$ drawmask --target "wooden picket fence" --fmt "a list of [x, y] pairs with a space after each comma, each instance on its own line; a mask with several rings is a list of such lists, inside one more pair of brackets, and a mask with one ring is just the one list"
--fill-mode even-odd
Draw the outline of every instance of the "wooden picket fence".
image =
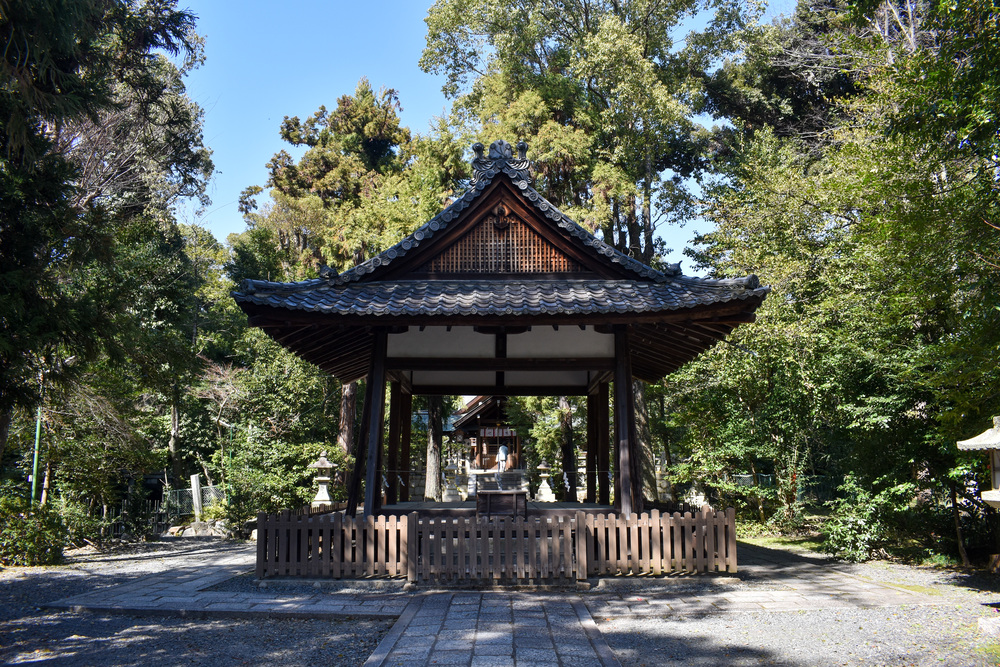
[[736, 572], [735, 511], [715, 512], [706, 506], [700, 512], [663, 514], [657, 511], [625, 518], [612, 514], [561, 516], [500, 517], [430, 518], [417, 515], [352, 518], [340, 513], [313, 516], [284, 513], [258, 516], [257, 578], [280, 576], [322, 578], [404, 577], [413, 582], [453, 582], [468, 581], [539, 582], [563, 580], [585, 580], [588, 576], [661, 575], [673, 572], [697, 573], [719, 571]]

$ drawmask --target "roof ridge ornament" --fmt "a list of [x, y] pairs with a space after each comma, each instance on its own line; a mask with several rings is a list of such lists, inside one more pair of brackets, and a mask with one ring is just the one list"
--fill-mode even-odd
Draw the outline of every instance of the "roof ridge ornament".
[[530, 171], [533, 165], [526, 157], [528, 146], [523, 140], [516, 143], [517, 155], [515, 159], [513, 147], [507, 142], [503, 140], [496, 140], [490, 146], [488, 154], [484, 157], [485, 146], [479, 142], [475, 143], [472, 148], [476, 156], [472, 161], [473, 173], [471, 184], [488, 181], [501, 172], [505, 173], [516, 181], [522, 181], [528, 186], [531, 182]]

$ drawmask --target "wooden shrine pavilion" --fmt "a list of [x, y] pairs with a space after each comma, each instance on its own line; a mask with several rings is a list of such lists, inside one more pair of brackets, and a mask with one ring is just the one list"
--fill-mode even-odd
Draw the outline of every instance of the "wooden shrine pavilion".
[[494, 396], [477, 396], [472, 399], [455, 418], [452, 427], [452, 438], [465, 444], [467, 450], [464, 454], [472, 467], [488, 471], [497, 470], [497, 459], [499, 447], [505, 444], [508, 448], [507, 469], [515, 469], [523, 467], [522, 445], [519, 433], [508, 424], [504, 408], [504, 397]]
[[[343, 273], [325, 270], [320, 278], [289, 284], [247, 279], [234, 296], [253, 326], [261, 327], [277, 342], [346, 383], [368, 377], [350, 507], [356, 507], [363, 476], [365, 516], [380, 512], [383, 468], [394, 469], [409, 459], [407, 429], [412, 395], [457, 394], [491, 396], [530, 395], [585, 395], [588, 399], [588, 472], [614, 469], [614, 508], [626, 517], [642, 508], [631, 379], [655, 382], [727, 336], [738, 324], [751, 322], [768, 291], [755, 277], [721, 280], [684, 276], [676, 264], [659, 271], [623, 254], [575, 223], [531, 187], [526, 145], [495, 141], [488, 150], [476, 143], [471, 188], [439, 214], [390, 249]], [[390, 383], [388, 448], [383, 442], [386, 381]], [[387, 503], [396, 502], [395, 475], [388, 475]], [[610, 504], [606, 481], [598, 494], [598, 502]], [[614, 383], [612, 430], [609, 390]]]

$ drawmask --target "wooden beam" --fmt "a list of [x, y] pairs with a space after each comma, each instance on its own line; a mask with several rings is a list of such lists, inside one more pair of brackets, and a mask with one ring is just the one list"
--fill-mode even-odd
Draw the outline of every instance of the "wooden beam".
[[446, 385], [413, 385], [413, 395], [483, 395], [506, 396], [583, 396], [587, 394], [587, 387], [582, 385], [562, 386], [509, 386], [450, 384]]
[[588, 383], [587, 392], [588, 394], [596, 392], [600, 384], [610, 382], [613, 378], [613, 369], [610, 370], [598, 372], [593, 375]]
[[610, 444], [609, 440], [610, 430], [609, 383], [605, 382], [598, 386], [598, 391], [596, 404], [597, 412], [597, 423], [598, 427], [597, 440], [598, 503], [604, 505], [610, 505], [610, 494], [609, 473], [611, 469], [610, 464]]
[[412, 422], [412, 392], [406, 390], [404, 385], [400, 403], [401, 428], [400, 437], [400, 447], [401, 477], [402, 485], [399, 495], [400, 501], [407, 503], [410, 499], [410, 469]]
[[636, 327], [631, 336], [631, 343], [641, 349], [654, 349], [662, 353], [673, 353], [690, 359], [704, 351], [707, 347], [695, 341], [687, 340], [675, 335], [659, 338], [644, 331], [642, 327]]
[[372, 371], [368, 379], [369, 385], [366, 389], [366, 401], [371, 400], [371, 408], [368, 412], [367, 453], [368, 466], [366, 475], [364, 516], [373, 516], [377, 511], [381, 503], [381, 474], [380, 465], [385, 395], [385, 360], [387, 345], [387, 332], [381, 328], [374, 331], [375, 339], [371, 365]]
[[734, 329], [734, 327], [729, 325], [704, 321], [698, 321], [690, 323], [690, 326], [698, 328], [709, 332], [720, 337], [728, 336]]
[[434, 370], [453, 371], [461, 370], [488, 371], [536, 371], [578, 370], [613, 371], [614, 365], [614, 358], [602, 357], [559, 358], [443, 358], [391, 357], [385, 361], [387, 371], [403, 370], [414, 371]]
[[[367, 382], [361, 419], [361, 426], [358, 436], [355, 440], [353, 453], [355, 462], [348, 488], [348, 496], [346, 514], [353, 517], [356, 515], [362, 478], [366, 467], [367, 438], [370, 412], [372, 403], [370, 395], [371, 388]], [[368, 378], [373, 374], [370, 368]]]
[[597, 406], [598, 396], [596, 390], [587, 394], [587, 430], [586, 453], [586, 502], [595, 504], [597, 496], [597, 471], [598, 411]]
[[389, 421], [389, 430], [387, 466], [386, 470], [388, 485], [386, 492], [386, 505], [393, 505], [397, 503], [399, 484], [399, 450], [401, 431], [401, 404], [402, 400], [400, 382], [390, 382]]
[[[300, 356], [310, 356], [318, 366], [336, 359], [357, 359], [362, 352], [368, 352], [373, 342], [372, 336], [367, 332], [360, 332], [354, 335], [328, 339], [325, 345], [302, 352]], [[298, 350], [292, 350], [298, 353]]]
[[635, 502], [633, 495], [632, 470], [631, 460], [633, 448], [631, 444], [632, 428], [629, 423], [634, 421], [634, 406], [630, 398], [632, 391], [632, 381], [628, 329], [622, 326], [615, 329], [615, 353], [616, 357], [615, 380], [615, 430], [616, 452], [616, 471], [618, 494], [615, 504], [620, 513], [627, 518], [632, 515]]

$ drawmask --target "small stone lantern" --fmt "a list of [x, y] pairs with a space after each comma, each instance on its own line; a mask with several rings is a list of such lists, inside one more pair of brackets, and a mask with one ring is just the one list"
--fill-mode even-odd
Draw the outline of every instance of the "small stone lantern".
[[312, 508], [330, 507], [332, 503], [328, 488], [331, 481], [331, 472], [335, 465], [326, 458], [327, 452], [323, 451], [318, 460], [307, 467], [317, 470], [316, 481], [318, 485], [318, 490], [316, 495], [311, 504]]
[[550, 466], [543, 459], [538, 468], [542, 481], [536, 495], [535, 500], [539, 502], [556, 502], [556, 498], [548, 482], [550, 474]]
[[981, 493], [982, 500], [993, 507], [1000, 508], [1000, 416], [993, 416], [993, 427], [974, 437], [966, 440], [957, 441], [958, 448], [965, 451], [974, 450], [986, 450], [989, 455], [992, 489]]
[[446, 484], [442, 494], [442, 502], [457, 502], [461, 501], [461, 497], [456, 485], [456, 479], [458, 467], [454, 462], [450, 462], [445, 468], [444, 472]]

